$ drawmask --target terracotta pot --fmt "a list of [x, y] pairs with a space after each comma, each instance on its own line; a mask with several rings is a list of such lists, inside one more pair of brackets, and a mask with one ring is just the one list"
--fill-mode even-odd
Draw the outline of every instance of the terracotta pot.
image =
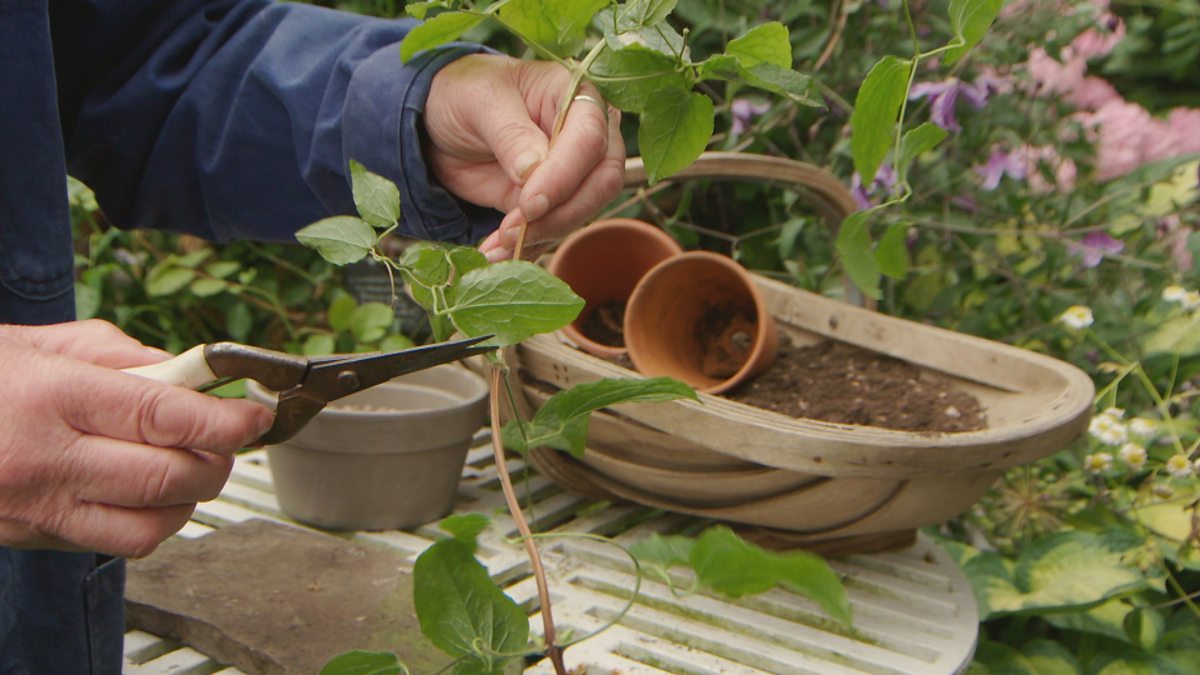
[[680, 245], [664, 231], [649, 223], [635, 219], [616, 218], [595, 222], [577, 231], [563, 241], [549, 262], [548, 269], [565, 282], [586, 301], [586, 305], [575, 321], [563, 329], [566, 336], [584, 350], [598, 356], [609, 358], [626, 353], [624, 346], [596, 341], [584, 335], [583, 329], [598, 311], [605, 313], [615, 339], [622, 325], [621, 312], [637, 284], [645, 274], [659, 262], [682, 253]]
[[[339, 400], [324, 409], [295, 436], [284, 443], [267, 447], [268, 461], [280, 508], [294, 520], [324, 528], [343, 530], [375, 530], [407, 528], [432, 521], [451, 512], [471, 438], [486, 422], [488, 386], [482, 378], [455, 363], [413, 373]], [[276, 394], [248, 381], [247, 398], [274, 406]]]
[[664, 261], [647, 273], [630, 297], [625, 313], [624, 330], [628, 352], [638, 371], [649, 376], [671, 376], [707, 393], [723, 392], [766, 370], [773, 362], [777, 353], [778, 341], [775, 323], [758, 289], [741, 265], [726, 256], [695, 250]]

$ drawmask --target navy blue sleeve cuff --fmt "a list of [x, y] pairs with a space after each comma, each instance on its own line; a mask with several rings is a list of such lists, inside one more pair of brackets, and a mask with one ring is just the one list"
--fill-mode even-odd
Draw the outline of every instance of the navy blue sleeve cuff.
[[433, 78], [447, 64], [467, 54], [490, 52], [482, 46], [457, 43], [417, 55], [401, 69], [398, 50], [395, 46], [377, 51], [358, 66], [348, 87], [343, 120], [343, 167], [353, 160], [397, 183], [402, 203], [401, 233], [414, 238], [468, 244], [476, 242], [498, 227], [502, 214], [461, 201], [435, 182], [426, 163], [422, 146], [423, 125], [422, 116]]

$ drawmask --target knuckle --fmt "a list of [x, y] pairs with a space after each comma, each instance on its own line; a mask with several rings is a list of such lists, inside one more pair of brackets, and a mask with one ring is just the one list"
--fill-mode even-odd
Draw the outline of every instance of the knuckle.
[[616, 195], [622, 188], [624, 184], [624, 163], [614, 159], [606, 159], [596, 172], [594, 177], [595, 187], [606, 200]]
[[138, 438], [149, 444], [171, 447], [189, 447], [194, 443], [199, 429], [195, 415], [182, 412], [185, 408], [171, 406], [171, 397], [174, 393], [170, 387], [145, 387], [140, 390], [136, 403], [135, 426]]

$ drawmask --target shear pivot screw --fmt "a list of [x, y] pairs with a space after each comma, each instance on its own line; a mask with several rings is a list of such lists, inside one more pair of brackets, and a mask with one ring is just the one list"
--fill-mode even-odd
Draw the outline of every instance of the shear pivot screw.
[[347, 370], [340, 372], [337, 376], [337, 382], [342, 389], [348, 391], [353, 391], [359, 389], [360, 383], [358, 376], [353, 371]]

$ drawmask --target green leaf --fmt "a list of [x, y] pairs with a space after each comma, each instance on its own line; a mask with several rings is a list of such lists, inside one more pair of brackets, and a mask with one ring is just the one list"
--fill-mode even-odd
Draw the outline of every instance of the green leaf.
[[148, 295], [152, 297], [159, 297], [174, 294], [190, 284], [197, 274], [194, 270], [182, 267], [176, 267], [173, 260], [167, 260], [151, 269], [147, 275], [145, 282], [145, 288]]
[[491, 525], [491, 519], [481, 513], [470, 513], [468, 514], [455, 514], [447, 517], [439, 523], [439, 527], [467, 546], [473, 554], [477, 548], [477, 535]]
[[565, 451], [577, 457], [584, 455], [588, 425], [588, 416], [591, 412], [614, 405], [625, 403], [660, 402], [682, 398], [698, 400], [698, 396], [690, 386], [671, 378], [660, 377], [644, 379], [605, 379], [577, 385], [554, 395], [542, 405], [529, 422], [521, 423], [515, 419], [504, 426], [502, 433], [504, 446], [522, 454], [532, 448], [545, 446]]
[[102, 301], [102, 296], [100, 290], [92, 286], [78, 282], [75, 282], [74, 286], [75, 290], [75, 298], [76, 318], [80, 320], [89, 319], [95, 317], [99, 311]]
[[241, 269], [241, 264], [236, 261], [215, 261], [205, 266], [204, 271], [211, 276], [219, 279], [223, 279], [232, 275]]
[[233, 306], [226, 316], [226, 330], [235, 341], [244, 342], [248, 340], [251, 331], [253, 327], [253, 318], [247, 305], [243, 303], [238, 303]]
[[920, 155], [934, 148], [946, 138], [947, 132], [943, 129], [931, 123], [926, 122], [910, 130], [904, 134], [901, 145], [901, 160], [895, 168], [900, 176], [907, 176], [908, 169], [914, 160]]
[[863, 185], [870, 185], [874, 180], [876, 172], [891, 148], [894, 137], [897, 118], [906, 94], [910, 62], [890, 55], [884, 57], [871, 68], [857, 94], [854, 111], [851, 117], [851, 147], [855, 168], [859, 174]]
[[659, 90], [648, 103], [642, 115], [638, 133], [639, 146], [643, 159], [649, 183], [653, 184], [691, 164], [704, 150], [712, 136], [714, 107], [711, 99], [699, 93], [682, 92], [669, 88]]
[[[1040, 675], [1035, 666], [1018, 650], [1010, 646], [982, 639], [977, 647], [973, 663], [983, 666], [985, 675]], [[972, 669], [969, 673], [975, 673], [976, 669]]]
[[885, 275], [894, 279], [901, 280], [905, 278], [911, 266], [907, 242], [908, 223], [895, 223], [889, 227], [881, 238], [875, 250], [875, 257], [879, 270]]
[[328, 311], [328, 320], [330, 327], [337, 331], [347, 330], [350, 326], [352, 316], [359, 305], [354, 298], [347, 293], [342, 293], [335, 298], [331, 304]]
[[394, 311], [389, 305], [377, 302], [369, 302], [358, 306], [350, 317], [349, 330], [357, 341], [365, 343], [374, 342], [382, 338], [395, 319]]
[[639, 46], [654, 51], [671, 58], [673, 62], [687, 61], [688, 53], [684, 37], [667, 23], [652, 27], [631, 29], [612, 33], [610, 21], [606, 21], [607, 15], [601, 15], [598, 19], [598, 27], [604, 34], [604, 39], [610, 50], [616, 51], [632, 46]]
[[426, 0], [418, 2], [411, 2], [404, 7], [406, 13], [412, 17], [421, 20], [425, 19], [427, 14], [430, 9], [439, 8], [449, 8], [447, 0]]
[[399, 351], [412, 348], [416, 346], [411, 338], [401, 333], [393, 333], [386, 336], [380, 341], [378, 349], [382, 352], [386, 352]]
[[230, 283], [222, 279], [208, 278], [202, 278], [194, 281], [191, 285], [190, 290], [199, 297], [209, 297], [223, 292], [229, 289]]
[[1037, 675], [1078, 675], [1084, 671], [1071, 651], [1059, 643], [1045, 639], [1037, 639], [1023, 645], [1021, 650], [1027, 660], [1036, 670]]
[[947, 50], [945, 58], [946, 65], [951, 65], [980, 41], [996, 18], [1004, 0], [951, 0], [949, 8], [949, 17], [955, 36], [963, 40], [964, 44]]
[[343, 265], [355, 262], [367, 256], [375, 244], [377, 238], [374, 228], [364, 220], [351, 216], [336, 216], [320, 220], [299, 230], [296, 234], [297, 240], [302, 244], [317, 251], [326, 260], [335, 265]]
[[201, 249], [182, 256], [175, 257], [174, 261], [177, 266], [189, 269], [194, 269], [211, 256], [213, 252], [209, 249]]
[[1058, 629], [1100, 635], [1136, 645], [1153, 644], [1161, 637], [1161, 616], [1154, 612], [1155, 617], [1148, 621], [1139, 621], [1135, 631], [1131, 631], [1133, 622], [1129, 620], [1131, 616], [1154, 610], [1138, 610], [1119, 599], [1113, 599], [1084, 611], [1075, 611], [1042, 615], [1043, 619]]
[[741, 82], [753, 87], [784, 96], [797, 103], [817, 107], [824, 106], [820, 96], [814, 91], [812, 78], [789, 68], [783, 68], [771, 63], [759, 62], [748, 68], [730, 55], [716, 55], [699, 64], [699, 74], [702, 79], [714, 79]]
[[495, 344], [506, 346], [515, 344], [533, 335], [557, 330], [575, 319], [585, 304], [565, 283], [543, 268], [526, 261], [506, 261], [467, 272], [448, 292], [446, 314], [458, 330], [469, 337], [493, 334]]
[[396, 675], [407, 674], [408, 670], [399, 661], [395, 653], [389, 652], [372, 652], [361, 650], [356, 650], [338, 655], [325, 664], [320, 671], [318, 675]]
[[1173, 317], [1162, 322], [1142, 339], [1143, 349], [1149, 354], [1170, 354], [1185, 357], [1200, 353], [1200, 314], [1194, 313], [1186, 315]]
[[438, 47], [457, 39], [484, 19], [484, 15], [454, 11], [440, 14], [413, 28], [405, 37], [401, 43], [400, 52], [402, 62], [406, 63], [417, 53]]
[[600, 54], [592, 65], [591, 72], [596, 78], [594, 82], [608, 102], [623, 110], [641, 114], [645, 109], [646, 105], [658, 91], [666, 89], [676, 90], [684, 94], [690, 93], [690, 86], [686, 77], [677, 70], [674, 58], [638, 45], [633, 45], [616, 50], [606, 50]]
[[509, 0], [499, 8], [498, 16], [503, 23], [517, 33], [525, 40], [558, 57], [574, 56], [583, 44], [586, 28], [596, 13], [609, 4], [609, 0]]
[[382, 229], [390, 227], [398, 221], [400, 216], [401, 198], [397, 186], [387, 178], [371, 172], [356, 160], [350, 160], [350, 165], [353, 200], [361, 218], [374, 227]]
[[621, 9], [618, 18], [618, 25], [623, 29], [647, 27], [652, 28], [665, 21], [679, 0], [628, 0]]
[[636, 557], [640, 565], [659, 576], [665, 581], [670, 583], [669, 568], [679, 566], [690, 567], [690, 558], [694, 541], [688, 537], [677, 535], [664, 536], [654, 532], [650, 538], [632, 544], [629, 548], [629, 552]]
[[726, 45], [725, 53], [735, 58], [744, 66], [749, 68], [760, 63], [772, 64], [782, 69], [792, 70], [792, 51], [788, 29], [779, 22], [768, 22], [754, 27], [741, 36], [732, 40]]
[[438, 540], [419, 556], [414, 567], [414, 603], [423, 633], [439, 648], [453, 656], [470, 656], [484, 650], [488, 653], [517, 653], [526, 648], [528, 640], [528, 619], [520, 606], [502, 592], [490, 578], [485, 567], [475, 559], [466, 544], [455, 538]]
[[852, 611], [842, 583], [826, 562], [817, 556], [803, 551], [780, 553], [767, 551], [745, 542], [726, 526], [714, 526], [705, 531], [695, 543], [690, 554], [690, 561], [701, 585], [734, 598], [764, 591], [781, 584], [814, 600], [834, 619], [846, 626], [850, 624]]
[[1123, 561], [1124, 555], [1139, 545], [1136, 537], [1102, 536], [1083, 531], [1075, 530], [1055, 534], [1028, 544], [1016, 562], [1008, 561], [996, 553], [983, 553], [967, 562], [964, 568], [980, 601], [981, 617], [985, 619], [1012, 614], [1037, 613], [1096, 605], [1115, 595], [1150, 587], [1149, 581], [1141, 572]]
[[336, 348], [334, 336], [324, 333], [310, 335], [305, 341], [302, 347], [302, 353], [306, 356], [321, 356], [333, 354]]
[[839, 228], [835, 244], [845, 272], [859, 289], [867, 296], [877, 299], [882, 297], [879, 289], [880, 273], [878, 263], [872, 251], [867, 225], [869, 211], [858, 211], [847, 217]]

